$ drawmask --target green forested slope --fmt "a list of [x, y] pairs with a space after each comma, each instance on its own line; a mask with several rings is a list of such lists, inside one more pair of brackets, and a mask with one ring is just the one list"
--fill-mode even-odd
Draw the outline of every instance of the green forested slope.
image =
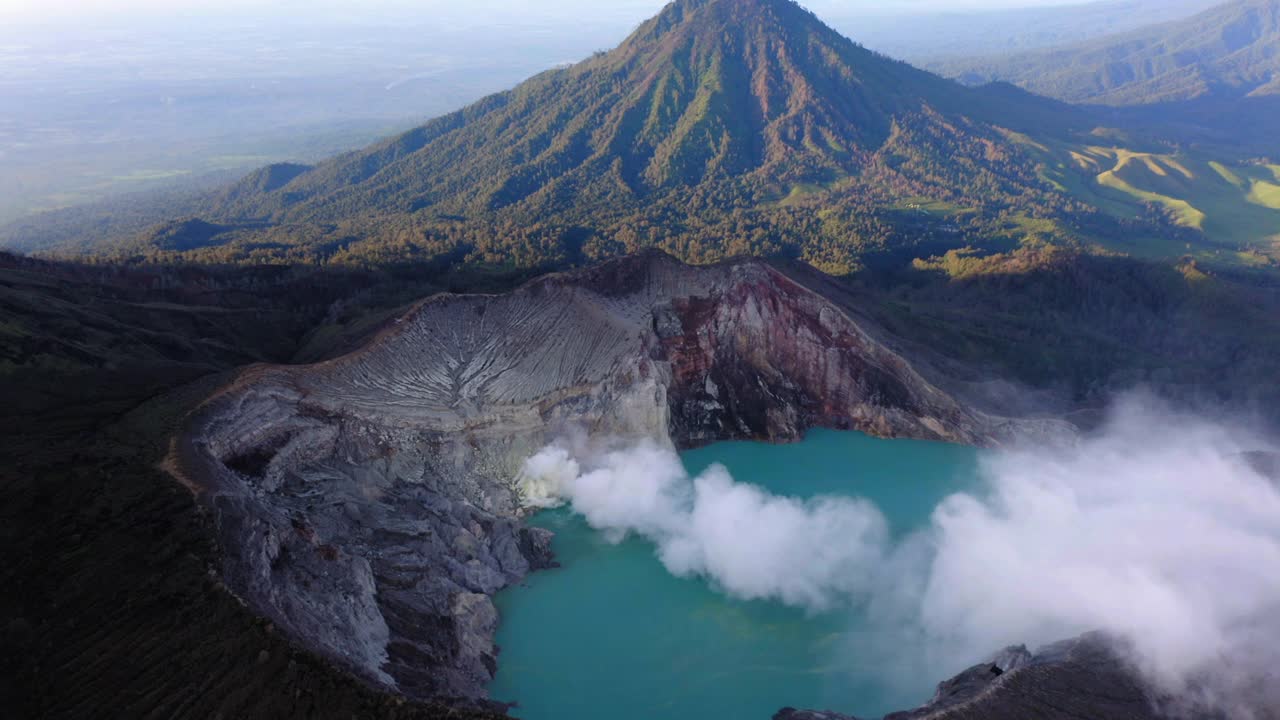
[[829, 28], [791, 0], [677, 0], [615, 49], [574, 66], [550, 72], [388, 141], [316, 166], [267, 168], [197, 206], [199, 217], [223, 228], [212, 237], [206, 224], [168, 225], [127, 245], [126, 252], [232, 262], [362, 262], [445, 256], [521, 265], [580, 260], [657, 245], [691, 261], [742, 253], [792, 255], [840, 273], [855, 268], [867, 254], [911, 246], [964, 244], [966, 235], [984, 234], [999, 243], [1027, 217], [1058, 225], [1060, 217], [1085, 217], [1085, 223], [1113, 223], [1039, 178], [1024, 148], [1008, 138], [1011, 131], [1066, 136], [1091, 122], [1070, 108], [1003, 85], [974, 90], [868, 51]]
[[[1144, 120], [1119, 118], [1034, 95], [1005, 82], [970, 88], [869, 51], [831, 29], [791, 0], [675, 0], [614, 50], [551, 72], [381, 143], [319, 164], [270, 166], [219, 192], [174, 207], [180, 217], [105, 245], [111, 258], [172, 261], [381, 265], [427, 259], [529, 267], [577, 263], [656, 246], [692, 262], [743, 254], [795, 257], [840, 275], [871, 264], [898, 263], [970, 246], [1001, 252], [1028, 240], [1102, 246], [1140, 254], [1272, 264], [1277, 256], [1266, 185], [1258, 185], [1269, 163], [1195, 149], [1196, 162], [1228, 165], [1249, 187], [1198, 183], [1170, 190], [1148, 175], [1118, 183], [1124, 173], [1080, 163], [1075, 155], [1112, 154], [1184, 157], [1179, 141], [1142, 131]], [[63, 228], [46, 238], [25, 234], [23, 248], [80, 247]]]

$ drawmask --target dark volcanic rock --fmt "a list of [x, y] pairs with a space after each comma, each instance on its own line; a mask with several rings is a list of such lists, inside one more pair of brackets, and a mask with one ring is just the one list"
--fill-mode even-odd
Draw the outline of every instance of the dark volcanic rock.
[[1013, 646], [1003, 650], [987, 662], [971, 667], [958, 675], [939, 684], [934, 696], [924, 707], [916, 711], [891, 714], [885, 720], [910, 720], [919, 716], [922, 712], [933, 714], [949, 708], [962, 706], [977, 698], [998, 679], [1008, 673], [1031, 664], [1034, 658], [1025, 646]]
[[[1156, 710], [1153, 700], [1126, 662], [1114, 651], [1112, 643], [1101, 634], [1089, 634], [1043, 648], [1032, 655], [1023, 646], [1007, 648], [989, 661], [976, 665], [939, 684], [934, 697], [925, 705], [915, 710], [889, 714], [884, 720], [1082, 720], [1157, 720], [1162, 717]], [[804, 711], [787, 708], [775, 715], [773, 720], [857, 720], [837, 713]]]
[[852, 716], [826, 711], [798, 710], [794, 708], [785, 708], [774, 714], [773, 720], [859, 720]]
[[794, 439], [812, 425], [853, 428], [881, 435], [987, 444], [1064, 428], [1061, 423], [1001, 417], [969, 407], [944, 375], [897, 352], [881, 331], [815, 290], [806, 278], [754, 260], [694, 269], [652, 252], [572, 274], [548, 276], [506, 296], [440, 296], [422, 303], [364, 349], [337, 360], [306, 367], [254, 367], [210, 399], [189, 419], [169, 464], [215, 515], [224, 555], [226, 585], [300, 643], [375, 683], [420, 698], [482, 698], [496, 666], [494, 593], [552, 562], [547, 532], [523, 527], [516, 478], [523, 460], [566, 433], [687, 446], [727, 438]]

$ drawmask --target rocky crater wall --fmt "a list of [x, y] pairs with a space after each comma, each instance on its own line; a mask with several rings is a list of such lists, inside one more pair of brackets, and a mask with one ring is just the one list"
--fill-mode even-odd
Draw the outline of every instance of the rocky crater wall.
[[[1156, 709], [1157, 703], [1138, 680], [1126, 661], [1114, 650], [1121, 641], [1096, 633], [1091, 633], [1029, 652], [1025, 646], [1008, 647], [989, 659], [939, 684], [933, 698], [916, 710], [890, 713], [882, 720], [1026, 720], [1030, 718], [1108, 720], [1158, 720], [1163, 717]], [[831, 711], [800, 710], [786, 708], [776, 713], [773, 720], [859, 720], [855, 717]], [[1203, 720], [1227, 720], [1216, 717]]]
[[567, 432], [625, 439], [649, 438], [681, 448], [733, 437], [788, 441], [814, 426], [856, 429], [883, 435], [987, 445], [1063, 427], [1055, 421], [1005, 417], [971, 408], [945, 375], [896, 351], [882, 333], [799, 274], [750, 260], [705, 267], [688, 267], [664, 255], [647, 253], [570, 274], [547, 276], [505, 296], [442, 296], [423, 301], [359, 352], [311, 367], [251, 367], [189, 417], [169, 463], [216, 518], [227, 587], [298, 642], [377, 684], [415, 698], [483, 702], [497, 662], [493, 639], [498, 618], [490, 596], [531, 572], [552, 564], [548, 532], [523, 526], [515, 478], [523, 460]]

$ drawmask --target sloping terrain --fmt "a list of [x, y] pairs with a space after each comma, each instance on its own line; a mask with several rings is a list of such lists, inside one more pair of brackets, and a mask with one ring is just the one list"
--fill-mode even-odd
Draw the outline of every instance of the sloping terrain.
[[1264, 160], [1246, 161], [1219, 160], [1212, 154], [1195, 151], [1134, 150], [1097, 138], [1095, 143], [1030, 143], [1027, 150], [1037, 157], [1045, 180], [1117, 218], [1142, 218], [1192, 232], [1117, 238], [1106, 243], [1111, 247], [1134, 255], [1155, 258], [1187, 254], [1223, 263], [1260, 267], [1274, 266], [1280, 257], [1280, 167]]
[[1213, 96], [1223, 98], [1275, 95], [1280, 88], [1280, 3], [1275, 0], [1232, 0], [1193, 17], [1073, 45], [1002, 56], [952, 61], [938, 66], [939, 71], [972, 84], [995, 81], [1011, 82], [1032, 92], [1068, 101], [1112, 105], [1161, 104]]
[[694, 269], [659, 253], [621, 259], [581, 273], [549, 276], [504, 296], [446, 296], [427, 300], [357, 353], [321, 364], [291, 368], [260, 366], [247, 371], [196, 411], [176, 440], [170, 465], [216, 518], [229, 588], [300, 643], [374, 683], [421, 699], [481, 699], [496, 669], [494, 593], [551, 562], [548, 532], [522, 527], [517, 476], [521, 463], [551, 441], [582, 433], [596, 441], [645, 438], [683, 447], [728, 438], [795, 439], [810, 426], [853, 428], [877, 434], [989, 444], [1066, 428], [1050, 419], [1009, 419], [962, 404], [945, 375], [899, 355], [873, 325], [759, 260]]
[[931, 11], [912, 13], [905, 21], [901, 14], [869, 14], [864, 7], [838, 7], [842, 3], [826, 3], [820, 11], [838, 29], [873, 49], [922, 67], [952, 58], [963, 58], [1000, 52], [1018, 52], [1079, 42], [1136, 29], [1146, 25], [1185, 18], [1207, 9], [1220, 0], [1092, 0], [1083, 3], [1036, 5], [987, 9], [937, 7]]
[[[1094, 244], [1150, 257], [1194, 256], [1208, 262], [1275, 262], [1267, 195], [1202, 181], [1172, 192], [1101, 169], [1088, 175], [1069, 152], [1160, 155], [1219, 163], [1241, 178], [1280, 149], [1272, 127], [1280, 97], [1269, 95], [1276, 52], [1275, 0], [1238, 0], [1191, 19], [994, 64], [987, 74], [955, 66], [968, 81], [1003, 80], [968, 88], [867, 50], [831, 29], [791, 0], [676, 0], [615, 48], [573, 66], [552, 70], [407, 133], [313, 166], [271, 165], [217, 192], [95, 217], [95, 210], [63, 213], [0, 231], [0, 241], [27, 250], [86, 252], [134, 262], [190, 260], [205, 263], [324, 263], [366, 267], [445, 258], [524, 267], [565, 267], [657, 247], [693, 263], [744, 255], [795, 257], [834, 274], [847, 274], [873, 263], [901, 263], [968, 246], [1001, 251], [1033, 237], [1069, 245]], [[1135, 92], [1132, 106], [1082, 108], [1034, 95], [1024, 88], [1096, 104]], [[1190, 90], [1178, 76], [1189, 71], [1203, 81]], [[1056, 177], [1056, 168], [1074, 169], [1076, 178]], [[1150, 89], [1168, 81], [1175, 91]]]
[[[971, 90], [862, 49], [789, 0], [677, 0], [614, 50], [569, 68], [550, 72], [376, 147], [339, 158], [278, 185], [254, 194], [235, 188], [224, 214], [288, 221], [332, 220], [355, 213], [404, 213], [430, 207], [447, 214], [520, 207], [543, 217], [568, 207], [647, 198], [678, 187], [694, 187], [747, 176], [759, 183], [779, 183], [784, 194], [799, 183], [828, 183], [860, 172], [894, 138], [897, 152], [920, 152], [932, 157], [944, 148], [964, 153], [960, 139], [1000, 143], [981, 123], [1025, 124], [1053, 119], [1051, 109], [1035, 100]], [[929, 147], [930, 139], [955, 146]]]
[[[976, 665], [939, 684], [935, 695], [929, 702], [914, 710], [891, 713], [882, 720], [1019, 720], [1030, 717], [1057, 718], [1087, 718], [1091, 720], [1157, 720], [1167, 716], [1157, 709], [1157, 702], [1135, 677], [1125, 660], [1115, 652], [1113, 641], [1102, 635], [1094, 633], [1052, 644], [1032, 653], [1024, 646], [1008, 647], [987, 661]], [[836, 712], [786, 708], [774, 715], [773, 720], [859, 720]]]
[[[1275, 422], [1276, 288], [1122, 259], [1040, 250], [997, 256], [953, 254], [911, 272], [849, 284], [791, 264], [780, 275], [757, 263], [700, 270], [659, 263], [666, 271], [597, 272], [548, 278], [511, 299], [442, 296], [408, 325], [391, 323], [404, 297], [443, 291], [502, 291], [513, 279], [420, 266], [370, 277], [342, 272], [64, 265], [9, 257], [0, 278], [6, 298], [0, 322], [31, 337], [66, 322], [62, 341], [17, 357], [0, 372], [3, 442], [0, 585], [14, 590], [0, 595], [0, 705], [16, 717], [82, 717], [104, 707], [128, 716], [379, 718], [482, 717], [376, 693], [289, 640], [288, 624], [260, 619], [227, 590], [246, 566], [226, 562], [228, 527], [194, 506], [189, 492], [156, 467], [197, 405], [203, 418], [238, 395], [262, 410], [351, 403], [352, 413], [271, 414], [319, 436], [335, 427], [351, 435], [329, 464], [299, 464], [315, 485], [306, 489], [276, 456], [319, 451], [230, 421], [219, 429], [232, 465], [222, 511], [253, 506], [234, 483], [262, 488], [264, 502], [300, 513], [262, 516], [280, 543], [276, 577], [315, 583], [306, 568], [334, 571], [377, 543], [453, 543], [427, 565], [378, 560], [377, 576], [387, 583], [426, 571], [480, 583], [493, 581], [482, 560], [511, 524], [470, 523], [498, 514], [464, 503], [438, 503], [449, 484], [392, 484], [388, 502], [437, 498], [427, 522], [452, 533], [404, 538], [329, 534], [350, 508], [375, 525], [395, 519], [368, 503], [379, 494], [350, 496], [352, 477], [377, 490], [381, 479], [406, 470], [411, 479], [426, 468], [404, 460], [417, 454], [462, 463], [461, 482], [494, 475], [507, 464], [470, 464], [479, 451], [465, 442], [458, 453], [406, 433], [416, 424], [475, 422], [479, 447], [514, 422], [522, 442], [534, 443], [544, 407], [511, 414], [502, 397], [524, 401], [547, 392], [547, 385], [486, 381], [495, 369], [516, 360], [573, 386], [550, 404], [550, 418], [624, 407], [575, 380], [604, 376], [638, 385], [580, 357], [576, 349], [607, 328], [623, 347], [636, 347], [632, 331], [660, 340], [655, 349], [672, 359], [666, 406], [673, 438], [693, 442], [733, 434], [787, 437], [806, 423], [839, 424], [841, 417], [873, 430], [936, 433], [911, 417], [935, 417], [947, 433], [977, 432], [984, 416], [1045, 411], [1087, 425], [1090, 409], [1110, 394], [1140, 383], [1185, 401], [1253, 410]], [[483, 341], [507, 316], [542, 316], [549, 339], [569, 334], [573, 351], [523, 357], [515, 348]], [[388, 374], [360, 372], [359, 354], [315, 367], [228, 372], [245, 361], [316, 361], [364, 343], [382, 327], [392, 332], [376, 342]], [[760, 297], [756, 303], [727, 292], [719, 302], [676, 303], [655, 317], [638, 299], [700, 293], [718, 286]], [[757, 310], [781, 325], [796, 324], [817, 344], [758, 340], [751, 317]], [[397, 646], [395, 670], [410, 688], [429, 689], [429, 678], [402, 672], [423, 659], [409, 650], [430, 645], [417, 636]], [[449, 312], [489, 307], [469, 337], [447, 334]], [[414, 339], [437, 345], [429, 368], [396, 348]], [[639, 404], [615, 417], [650, 417], [661, 408], [653, 396], [631, 394]], [[341, 507], [317, 503], [308, 491], [323, 486], [345, 499]], [[851, 343], [833, 354], [817, 353], [842, 326]], [[823, 366], [846, 379], [844, 389], [814, 385]], [[782, 399], [760, 402], [755, 376]], [[558, 318], [544, 309], [557, 302], [577, 310]], [[473, 552], [476, 565], [448, 565], [461, 552]], [[383, 454], [404, 440], [414, 443], [396, 459]], [[862, 369], [837, 367], [858, 357], [875, 361]], [[457, 637], [457, 626], [433, 627], [439, 638]], [[387, 612], [388, 633], [406, 618]], [[360, 428], [390, 427], [391, 434], [361, 434]], [[423, 521], [408, 513], [397, 532]]]
[[[812, 426], [860, 429], [878, 435], [996, 444], [1019, 438], [1070, 435], [1073, 426], [1058, 419], [1066, 409], [974, 368], [937, 356], [870, 320], [847, 289], [809, 268], [779, 268], [754, 259], [693, 268], [664, 255], [651, 253], [616, 260], [579, 272], [546, 276], [504, 296], [437, 296], [416, 306], [365, 347], [349, 355], [311, 366], [256, 366], [227, 383], [187, 419], [177, 436], [168, 465], [210, 512], [224, 553], [224, 577], [229, 589], [307, 649], [347, 668], [376, 686], [425, 700], [480, 703], [501, 659], [491, 641], [498, 621], [490, 596], [552, 561], [546, 532], [522, 526], [521, 462], [554, 440], [604, 444], [645, 439], [682, 448], [723, 439], [791, 440]], [[1100, 717], [1151, 717], [1143, 690], [1118, 662], [1082, 645], [1012, 672], [966, 706], [974, 716], [1010, 717], [1047, 708], [1068, 717], [1059, 699], [1108, 709]], [[1081, 278], [1069, 292], [1078, 305]], [[935, 717], [934, 709], [901, 717]], [[1128, 342], [1147, 344], [1135, 329]], [[1141, 299], [1157, 308], [1169, 299]]]
[[[903, 202], [946, 202], [995, 228], [1002, 211], [1053, 219], [1079, 205], [1038, 178], [1021, 147], [1007, 139], [1007, 129], [1060, 137], [1094, 123], [1069, 107], [1004, 86], [971, 89], [864, 49], [828, 27], [791, 0], [676, 0], [617, 47], [567, 68], [553, 70], [395, 138], [311, 167], [278, 166], [265, 169], [181, 212], [198, 215], [111, 246], [120, 258], [181, 258], [212, 262], [334, 262], [368, 264], [460, 254], [472, 260], [529, 265], [593, 260], [656, 246], [689, 261], [711, 261], [742, 254], [794, 256], [837, 273], [855, 269], [862, 254], [929, 243], [955, 245], [943, 222], [900, 221], [896, 214]], [[47, 239], [74, 248], [64, 228]], [[14, 237], [24, 247], [40, 246], [38, 238]]]
[[219, 556], [211, 526], [183, 489], [157, 467], [182, 416], [217, 387], [217, 374], [254, 361], [283, 362], [313, 343], [313, 323], [330, 329], [320, 347], [343, 346], [343, 305], [376, 304], [369, 277], [301, 274], [284, 269], [138, 268], [66, 265], [0, 255], [0, 437], [4, 460], [0, 465], [0, 615], [0, 714], [7, 718], [180, 717], [276, 718], [287, 717], [485, 718], [497, 716], [413, 703], [370, 690], [329, 663], [292, 645], [278, 630], [249, 612], [217, 579]]

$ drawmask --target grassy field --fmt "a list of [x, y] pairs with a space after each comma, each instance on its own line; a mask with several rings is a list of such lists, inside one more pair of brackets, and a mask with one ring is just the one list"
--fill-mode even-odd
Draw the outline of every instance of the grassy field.
[[1117, 217], [1139, 217], [1150, 203], [1163, 208], [1176, 224], [1201, 231], [1204, 241], [1193, 245], [1162, 243], [1153, 247], [1147, 242], [1119, 243], [1127, 253], [1141, 246], [1145, 255], [1183, 253], [1250, 265], [1280, 260], [1280, 166], [1259, 164], [1229, 163], [1191, 153], [1166, 154], [1136, 151], [1116, 146], [1063, 144], [1049, 147], [1040, 144], [1030, 149], [1042, 159], [1042, 177], [1053, 185]]

